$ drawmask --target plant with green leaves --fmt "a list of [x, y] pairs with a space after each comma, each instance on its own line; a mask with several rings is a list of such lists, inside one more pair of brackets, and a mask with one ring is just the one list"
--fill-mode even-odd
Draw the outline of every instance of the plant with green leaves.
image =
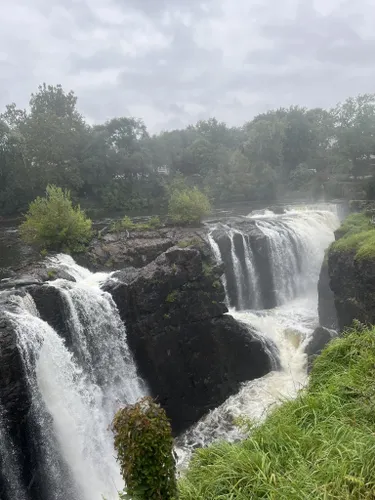
[[78, 252], [83, 250], [92, 237], [92, 222], [78, 206], [73, 206], [71, 199], [70, 192], [54, 185], [48, 185], [46, 189], [46, 197], [37, 197], [30, 205], [24, 221], [21, 225], [20, 232], [23, 239], [26, 243], [38, 246], [45, 249], [62, 250], [70, 252]]
[[175, 223], [183, 225], [199, 225], [201, 222], [203, 217], [208, 215], [210, 213], [211, 209], [210, 201], [206, 195], [196, 187], [191, 188], [185, 187], [176, 188], [171, 190], [169, 199], [168, 212], [169, 218]]
[[127, 487], [126, 493], [122, 494], [120, 498], [130, 498], [134, 500], [175, 500], [177, 496], [177, 485], [175, 475], [175, 462], [173, 452], [173, 440], [169, 421], [164, 410], [149, 397], [145, 397], [135, 404], [121, 409], [115, 415], [112, 426], [115, 436], [115, 448], [117, 452], [123, 478]]

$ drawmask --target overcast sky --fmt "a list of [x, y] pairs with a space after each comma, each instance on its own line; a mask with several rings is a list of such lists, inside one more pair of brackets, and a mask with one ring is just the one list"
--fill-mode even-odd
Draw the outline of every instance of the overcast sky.
[[42, 81], [51, 84], [61, 83], [66, 90], [73, 89], [77, 95], [79, 110], [92, 122], [100, 122], [115, 116], [130, 115], [143, 118], [151, 132], [182, 127], [199, 119], [214, 116], [233, 125], [241, 124], [257, 114], [270, 108], [292, 104], [328, 107], [350, 95], [366, 92], [375, 92], [375, 0], [12, 0], [1, 5], [0, 52], [0, 108], [13, 101], [22, 108], [27, 105], [30, 95]]

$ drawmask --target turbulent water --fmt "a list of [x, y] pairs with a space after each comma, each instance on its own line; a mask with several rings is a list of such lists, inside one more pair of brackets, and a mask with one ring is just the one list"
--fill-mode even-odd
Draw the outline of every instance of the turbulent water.
[[56, 280], [53, 284], [60, 292], [66, 304], [66, 318], [73, 341], [73, 352], [68, 350], [62, 337], [51, 327], [41, 319], [31, 296], [13, 298], [15, 309], [7, 314], [14, 324], [32, 399], [31, 417], [34, 427], [36, 444], [39, 451], [37, 459], [43, 471], [43, 480], [46, 498], [53, 500], [100, 500], [104, 497], [108, 500], [118, 499], [118, 491], [124, 487], [116, 461], [109, 426], [116, 410], [121, 404], [134, 402], [145, 394], [145, 388], [137, 376], [135, 365], [127, 346], [125, 329], [111, 296], [100, 289], [99, 283], [108, 276], [101, 274], [95, 275], [77, 265], [70, 257], [62, 255], [54, 259], [53, 266], [63, 269], [76, 279], [76, 283], [64, 280]]
[[[244, 430], [236, 426], [236, 417], [245, 416], [256, 422], [261, 422], [266, 416], [270, 409], [287, 398], [293, 398], [307, 381], [306, 357], [304, 348], [312, 332], [318, 324], [317, 309], [317, 283], [324, 252], [334, 238], [333, 231], [340, 225], [336, 206], [294, 209], [282, 215], [276, 215], [269, 211], [248, 215], [268, 239], [269, 263], [271, 271], [276, 302], [276, 307], [266, 310], [262, 308], [259, 290], [248, 284], [249, 279], [259, 287], [260, 277], [252, 251], [251, 242], [244, 233], [240, 235], [245, 247], [245, 260], [241, 247], [233, 245], [233, 236], [241, 231], [228, 225], [224, 229], [231, 241], [231, 256], [224, 255], [226, 266], [233, 266], [228, 270], [235, 273], [237, 287], [236, 296], [238, 300], [236, 309], [231, 309], [230, 313], [238, 320], [246, 323], [257, 330], [264, 338], [272, 341], [278, 347], [281, 369], [270, 373], [266, 376], [244, 384], [239, 393], [231, 397], [223, 404], [205, 417], [178, 439], [176, 450], [179, 460], [180, 471], [186, 466], [194, 449], [219, 440], [235, 441], [244, 437]], [[216, 225], [212, 229], [210, 241], [214, 253], [218, 261], [223, 259], [218, 245], [213, 236]], [[228, 296], [227, 301], [232, 302]], [[250, 304], [251, 308], [245, 306]]]

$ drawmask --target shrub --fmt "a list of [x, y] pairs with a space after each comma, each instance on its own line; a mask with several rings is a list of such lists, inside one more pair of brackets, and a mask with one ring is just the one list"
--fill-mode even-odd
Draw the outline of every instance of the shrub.
[[73, 207], [69, 191], [60, 188], [53, 185], [48, 185], [46, 189], [46, 197], [38, 197], [29, 205], [29, 209], [20, 228], [21, 235], [25, 242], [39, 246], [45, 249], [63, 250], [74, 252], [82, 251], [92, 236], [92, 222], [84, 213], [79, 206]]
[[208, 197], [197, 188], [189, 188], [185, 188], [172, 190], [169, 198], [168, 215], [173, 222], [184, 225], [193, 225], [201, 223], [202, 218], [210, 213], [211, 207]]
[[135, 404], [119, 410], [116, 414], [112, 425], [115, 435], [115, 444], [123, 478], [127, 486], [127, 495], [134, 500], [173, 500], [177, 498], [177, 488], [175, 474], [175, 462], [173, 454], [173, 440], [171, 432], [171, 427], [164, 410], [149, 397], [145, 397]]

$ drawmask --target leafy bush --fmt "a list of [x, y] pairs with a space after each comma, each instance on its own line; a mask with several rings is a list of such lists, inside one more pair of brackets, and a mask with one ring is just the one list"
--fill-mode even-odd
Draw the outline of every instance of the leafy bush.
[[355, 330], [348, 331], [344, 337], [333, 341], [315, 361], [307, 390], [303, 391], [296, 400], [284, 403], [271, 414], [263, 424], [252, 429], [252, 434], [247, 440], [235, 444], [223, 443], [196, 451], [186, 475], [179, 483], [180, 500], [253, 499], [297, 500], [312, 499], [374, 499], [375, 483], [375, 395], [374, 387], [375, 367], [375, 328], [366, 329], [358, 324]]
[[171, 427], [164, 410], [149, 397], [145, 397], [135, 404], [119, 410], [116, 414], [112, 425], [115, 435], [115, 444], [123, 478], [127, 486], [127, 495], [134, 500], [173, 500], [177, 498], [177, 486], [175, 476], [175, 462], [173, 454], [173, 440], [171, 432]]
[[180, 189], [173, 189], [170, 194], [168, 210], [168, 215], [173, 222], [184, 225], [193, 225], [201, 223], [202, 218], [210, 213], [211, 207], [208, 197], [197, 188], [189, 188], [185, 187]]
[[151, 217], [147, 222], [141, 223], [136, 223], [131, 220], [127, 215], [121, 220], [113, 223], [111, 229], [112, 232], [129, 231], [145, 231], [160, 228], [162, 225], [159, 217], [155, 216]]
[[79, 206], [73, 207], [69, 191], [60, 188], [53, 185], [48, 185], [46, 189], [46, 197], [38, 197], [29, 205], [29, 209], [20, 228], [21, 235], [25, 242], [49, 249], [62, 250], [74, 252], [82, 251], [92, 236], [92, 222], [84, 213]]

